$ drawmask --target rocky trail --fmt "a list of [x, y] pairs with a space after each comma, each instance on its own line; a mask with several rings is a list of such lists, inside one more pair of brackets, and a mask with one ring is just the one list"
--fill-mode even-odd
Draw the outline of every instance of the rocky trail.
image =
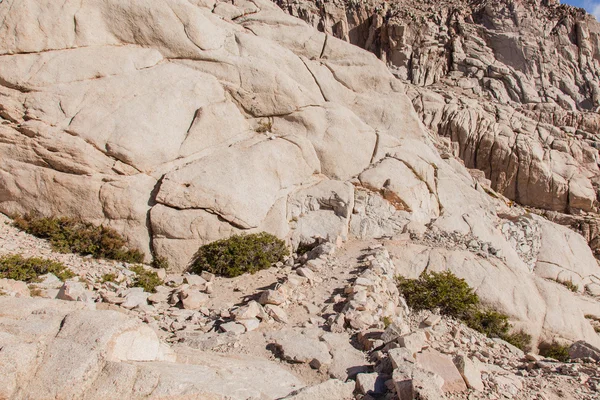
[[[126, 324], [130, 336], [115, 334], [107, 350], [101, 349], [93, 371], [85, 370], [93, 390], [85, 398], [104, 396], [149, 397], [188, 395], [197, 398], [212, 395], [236, 399], [260, 398], [321, 399], [409, 399], [415, 394], [428, 399], [596, 399], [600, 387], [600, 352], [588, 350], [577, 355], [580, 359], [573, 363], [562, 363], [522, 351], [499, 339], [490, 339], [457, 321], [428, 312], [410, 312], [395, 287], [394, 278], [396, 271], [393, 260], [400, 257], [385, 250], [412, 241], [410, 233], [394, 240], [355, 241], [341, 247], [325, 242], [302, 257], [254, 274], [229, 279], [185, 274], [164, 274], [166, 286], [159, 287], [156, 294], [142, 293], [145, 300], [132, 307], [129, 303], [141, 293], [128, 288], [127, 281], [102, 283], [98, 271], [124, 277], [132, 273], [127, 264], [53, 252], [47, 242], [17, 230], [4, 216], [0, 228], [0, 255], [10, 254], [33, 255], [64, 262], [77, 276], [63, 284], [47, 275], [41, 283], [25, 284], [5, 279], [0, 280], [4, 296], [0, 298], [0, 326], [15, 333], [29, 328], [38, 315], [46, 315], [50, 303], [67, 315], [55, 337], [61, 337], [75, 310], [95, 310], [87, 313], [118, 312], [97, 317]], [[7, 349], [36, 345], [21, 337], [16, 343], [9, 342], [0, 354], [5, 398], [20, 398], [25, 395], [42, 398], [62, 387], [61, 379], [46, 387], [27, 385], [13, 392], [26, 379], [35, 379], [48, 364], [70, 369], [89, 364], [89, 359], [73, 359], [63, 354], [57, 361], [49, 357], [57, 339], [48, 339], [46, 350], [39, 348], [36, 360], [21, 361], [11, 367], [6, 363]], [[149, 365], [159, 382], [153, 389], [140, 387], [140, 374], [128, 384], [102, 386], [108, 370], [133, 362], [143, 371]], [[217, 370], [209, 389], [182, 376], [163, 386], [161, 378], [188, 367]], [[223, 368], [233, 374], [239, 368], [255, 367], [261, 363], [268, 373], [283, 379], [278, 383], [270, 379], [251, 380], [241, 392], [234, 383], [239, 375], [223, 375]], [[86, 330], [62, 339], [61, 346], [77, 346], [80, 341], [98, 334]], [[65, 294], [62, 288], [81, 285], [83, 290], [77, 298], [74, 290]], [[16, 312], [13, 308], [15, 300], [26, 300], [27, 307]], [[185, 302], [196, 293], [206, 293], [199, 303]], [[27, 337], [34, 341], [45, 333], [31, 331]], [[296, 387], [305, 387], [295, 395], [283, 396]], [[172, 301], [175, 295], [182, 297], [181, 303]], [[116, 352], [124, 343], [129, 347]]]
[[[0, 253], [62, 261], [76, 276], [65, 281], [50, 273], [36, 283], [0, 279], [0, 393], [1, 399], [105, 399], [109, 398], [272, 399], [503, 399], [597, 399], [600, 340], [600, 24], [585, 12], [552, 0], [363, 1], [261, 0], [0, 0]], [[525, 354], [502, 341], [488, 338], [445, 316], [411, 311], [397, 285], [397, 276], [415, 280], [426, 273], [453, 274], [473, 289], [483, 307], [506, 316], [513, 330], [530, 336], [531, 353]], [[114, 230], [146, 264], [142, 266], [54, 252], [49, 244], [16, 229], [4, 214], [73, 219]], [[208, 272], [188, 273], [195, 256], [203, 246], [232, 237], [264, 233], [281, 239], [292, 252], [317, 244], [305, 254], [290, 256], [253, 275], [224, 278]], [[541, 358], [537, 350], [547, 342], [570, 349], [570, 363]], [[148, 266], [160, 261], [168, 270]]]

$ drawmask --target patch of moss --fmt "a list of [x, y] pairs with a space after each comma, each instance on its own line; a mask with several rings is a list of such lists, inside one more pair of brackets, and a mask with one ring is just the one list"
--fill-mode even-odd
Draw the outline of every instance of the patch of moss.
[[255, 130], [258, 133], [266, 133], [271, 132], [272, 128], [272, 121], [270, 120], [261, 120]]
[[569, 281], [556, 279], [554, 281], [564, 286], [574, 293], [576, 293], [579, 291], [579, 287], [570, 280]]
[[383, 317], [382, 321], [384, 325], [385, 330], [386, 329], [390, 326], [392, 322], [391, 318], [386, 316], [387, 317]]
[[566, 362], [569, 360], [569, 356], [568, 352], [569, 346], [564, 345], [555, 341], [551, 342], [544, 342], [539, 345], [539, 354], [544, 357], [551, 358], [555, 359], [561, 362]]
[[8, 255], [0, 257], [0, 278], [5, 278], [28, 282], [36, 282], [40, 276], [49, 273], [53, 274], [63, 281], [75, 276], [64, 264], [54, 261], [35, 257], [31, 258], [25, 258], [20, 255]]
[[163, 281], [159, 278], [156, 272], [146, 269], [140, 265], [129, 268], [130, 270], [137, 274], [133, 281], [133, 287], [142, 287], [146, 292], [150, 292], [154, 293], [156, 287], [162, 285]]
[[254, 273], [260, 270], [268, 268], [274, 263], [281, 261], [290, 254], [284, 242], [275, 236], [264, 232], [246, 235], [237, 235], [202, 246], [196, 254], [192, 263], [191, 271], [199, 274], [204, 270], [224, 277], [233, 277], [248, 273]]
[[49, 240], [55, 250], [64, 253], [75, 253], [83, 255], [91, 255], [96, 258], [106, 258], [131, 263], [138, 263], [143, 262], [144, 256], [140, 251], [127, 249], [125, 239], [111, 228], [103, 226], [96, 226], [92, 224], [65, 217], [55, 218], [25, 216], [14, 218], [14, 225], [19, 228], [37, 237]]

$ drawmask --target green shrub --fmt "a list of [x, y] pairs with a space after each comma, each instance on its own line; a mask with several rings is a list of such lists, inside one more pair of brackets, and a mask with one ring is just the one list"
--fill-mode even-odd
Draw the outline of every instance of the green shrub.
[[252, 273], [268, 268], [275, 262], [282, 261], [289, 252], [284, 242], [273, 235], [263, 232], [258, 234], [237, 235], [202, 246], [196, 254], [192, 263], [191, 270], [196, 273], [207, 271], [221, 276], [232, 277], [238, 276], [247, 272]]
[[76, 276], [62, 263], [35, 257], [33, 258], [24, 258], [20, 255], [7, 255], [0, 257], [0, 278], [5, 278], [28, 282], [36, 282], [40, 275], [51, 273], [58, 277], [62, 281]]
[[417, 279], [412, 280], [401, 277], [397, 277], [398, 286], [409, 307], [414, 310], [438, 310], [443, 315], [453, 317], [462, 321], [471, 328], [480, 332], [489, 337], [498, 337], [512, 344], [521, 349], [526, 349], [532, 337], [524, 332], [509, 333], [512, 327], [508, 321], [508, 316], [493, 310], [486, 310], [481, 307], [479, 298], [463, 279], [458, 278], [451, 271], [439, 272], [426, 272]]
[[146, 269], [139, 265], [133, 267], [129, 269], [137, 274], [133, 281], [133, 287], [141, 287], [147, 292], [156, 292], [155, 288], [163, 284], [163, 282], [158, 276], [156, 272]]
[[566, 362], [569, 360], [569, 356], [568, 352], [569, 346], [563, 345], [555, 341], [550, 343], [546, 342], [539, 345], [539, 354], [543, 356], [543, 357], [552, 358], [562, 362]]
[[116, 280], [117, 276], [115, 274], [111, 273], [106, 273], [108, 274], [104, 274], [101, 279], [101, 283], [112, 282], [116, 282]]
[[165, 271], [169, 271], [169, 265], [168, 260], [166, 257], [158, 256], [154, 256], [154, 257], [151, 264], [153, 268], [158, 269], [165, 269]]
[[525, 352], [531, 351], [531, 344], [530, 346], [532, 336], [521, 330], [513, 333], [508, 333], [499, 337], [509, 343]]
[[556, 279], [555, 282], [556, 282], [564, 286], [574, 293], [576, 293], [579, 291], [579, 287], [570, 280], [569, 281]]
[[492, 310], [474, 310], [466, 317], [465, 321], [468, 326], [482, 333], [489, 337], [497, 337], [502, 338], [507, 335], [511, 327], [508, 321], [508, 316]]
[[26, 217], [17, 217], [13, 220], [15, 226], [37, 237], [49, 240], [55, 250], [64, 253], [77, 253], [83, 255], [91, 255], [96, 258], [104, 258], [133, 263], [143, 262], [144, 256], [139, 250], [130, 250], [125, 247], [126, 241], [116, 231], [109, 227], [99, 226], [69, 218], [53, 218], [25, 216]]
[[409, 307], [415, 310], [431, 310], [438, 309], [442, 315], [449, 316], [464, 320], [467, 316], [479, 302], [478, 296], [472, 290], [464, 280], [457, 277], [450, 271], [435, 273], [424, 272], [418, 280], [412, 280], [402, 277], [398, 277], [397, 281], [400, 291], [405, 298]]

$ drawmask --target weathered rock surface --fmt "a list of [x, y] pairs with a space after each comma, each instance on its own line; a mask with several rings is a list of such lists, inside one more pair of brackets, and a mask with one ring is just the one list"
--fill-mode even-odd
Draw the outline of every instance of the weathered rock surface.
[[[2, 328], [0, 359], [0, 395], [4, 398], [102, 399], [111, 398], [175, 398], [179, 396], [195, 396], [199, 398], [215, 398], [246, 399], [250, 397], [279, 398], [302, 386], [297, 378], [269, 361], [240, 356], [226, 356], [180, 348], [174, 351], [160, 341], [152, 329], [136, 320], [118, 312], [93, 310], [93, 305], [81, 302], [1, 297], [0, 302], [0, 324]], [[257, 380], [256, 373], [271, 377], [269, 382]]]
[[[407, 92], [426, 127], [441, 138], [440, 147], [445, 152], [459, 156], [467, 167], [482, 171], [493, 189], [522, 204], [548, 210], [576, 213], [597, 211], [599, 127], [600, 85], [600, 63], [598, 59], [600, 24], [583, 10], [552, 1], [538, 0], [531, 1], [509, 0], [490, 2], [466, 0], [456, 1], [346, 1], [276, 0], [282, 9], [326, 33], [371, 51], [386, 63], [395, 76], [408, 83]], [[596, 228], [589, 239], [596, 250], [598, 234]], [[597, 216], [592, 225], [597, 227]]]

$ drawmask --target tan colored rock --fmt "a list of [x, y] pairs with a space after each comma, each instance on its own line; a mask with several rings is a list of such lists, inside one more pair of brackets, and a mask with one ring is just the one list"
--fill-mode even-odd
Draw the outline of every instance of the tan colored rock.
[[332, 379], [316, 385], [304, 388], [289, 395], [283, 398], [289, 400], [310, 400], [314, 399], [331, 400], [349, 400], [353, 398], [354, 383], [351, 382], [345, 383], [339, 380]]
[[305, 363], [316, 369], [331, 364], [332, 360], [328, 347], [325, 343], [321, 341], [310, 332], [300, 332], [289, 329], [268, 334], [268, 340], [275, 344], [282, 352], [284, 359], [293, 362]]
[[401, 347], [407, 348], [412, 354], [420, 352], [426, 344], [427, 340], [425, 333], [422, 331], [416, 331], [400, 337], [397, 340]]
[[263, 313], [261, 305], [255, 301], [251, 301], [246, 305], [242, 306], [232, 311], [231, 314], [235, 320], [239, 320], [250, 319], [255, 318]]
[[263, 305], [270, 304], [277, 305], [281, 305], [286, 301], [286, 297], [281, 290], [269, 290], [264, 291], [261, 295], [259, 299], [259, 303]]
[[197, 310], [205, 304], [209, 299], [208, 295], [197, 290], [187, 289], [180, 294], [182, 304], [185, 309], [190, 309]]
[[484, 391], [484, 385], [481, 378], [481, 372], [477, 367], [475, 363], [465, 356], [459, 355], [454, 357], [453, 361], [468, 387], [475, 390], [480, 391]]
[[431, 349], [428, 349], [416, 355], [416, 362], [421, 368], [439, 375], [444, 381], [442, 388], [444, 392], [449, 393], [466, 391], [467, 387], [463, 378], [451, 358], [436, 351]]
[[17, 280], [2, 278], [4, 279], [0, 279], [0, 291], [9, 296], [20, 297], [30, 297], [30, 291], [26, 283], [21, 281], [15, 281]]

